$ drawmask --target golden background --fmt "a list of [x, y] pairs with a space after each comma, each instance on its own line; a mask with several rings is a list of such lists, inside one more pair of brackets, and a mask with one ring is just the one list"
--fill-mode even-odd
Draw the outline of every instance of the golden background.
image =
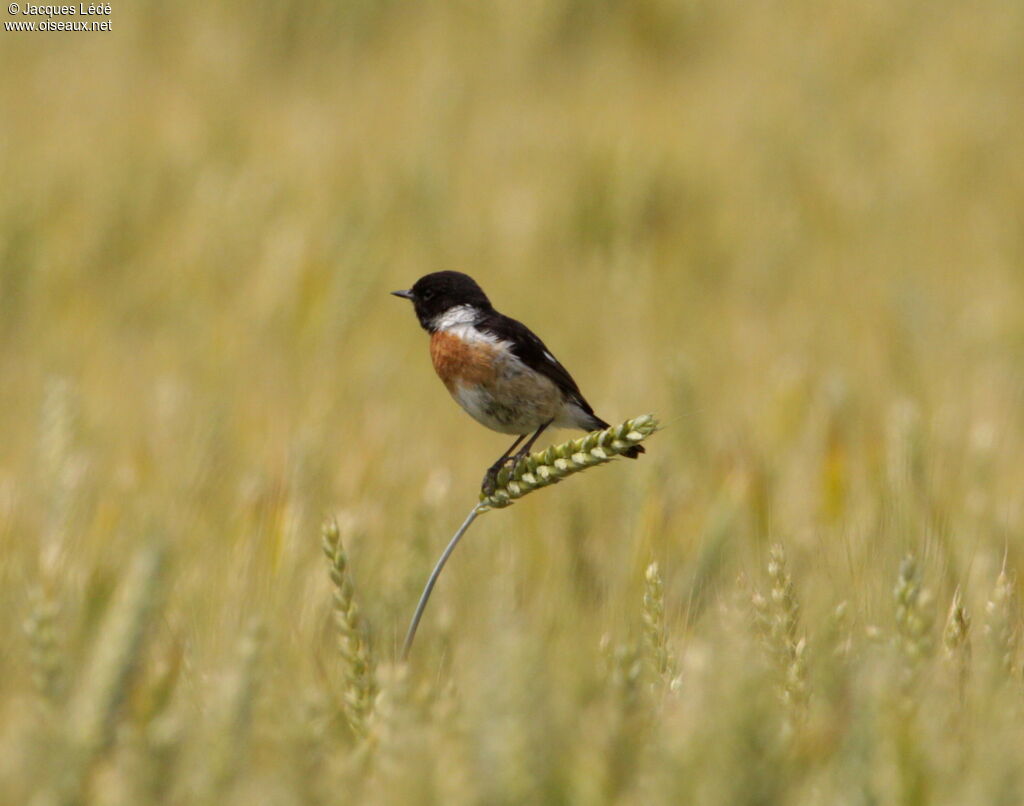
[[[0, 787], [13, 804], [52, 794], [90, 688], [85, 669], [110, 639], [109, 618], [133, 559], [149, 544], [167, 547], [164, 578], [110, 718], [117, 726], [66, 803], [997, 803], [1021, 798], [1019, 614], [1012, 572], [1022, 564], [1024, 394], [1024, 6], [1017, 2], [608, 0], [254, 3], [113, 3], [111, 33], [0, 33]], [[665, 425], [640, 461], [589, 472], [480, 520], [442, 577], [407, 670], [392, 665], [419, 589], [437, 553], [473, 503], [481, 474], [508, 441], [476, 425], [452, 403], [429, 367], [426, 340], [407, 304], [387, 295], [442, 267], [470, 272], [500, 309], [533, 327], [574, 375], [600, 416], [612, 422], [653, 411]], [[319, 542], [324, 517], [337, 516], [383, 693], [366, 740], [355, 737], [341, 718], [347, 678], [328, 621], [332, 593]], [[647, 680], [644, 570], [658, 561], [674, 684]], [[764, 632], [755, 589], [772, 608], [799, 597], [799, 623]], [[956, 588], [970, 615], [969, 652], [943, 629]], [[793, 590], [766, 569], [771, 544], [785, 546]], [[902, 556], [914, 554], [921, 579], [894, 597]], [[257, 660], [239, 662], [239, 639], [259, 623]], [[810, 694], [794, 705], [794, 674]]]

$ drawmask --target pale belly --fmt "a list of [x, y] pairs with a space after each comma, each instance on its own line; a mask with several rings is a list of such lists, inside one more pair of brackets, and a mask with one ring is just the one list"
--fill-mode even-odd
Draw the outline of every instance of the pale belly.
[[564, 408], [561, 394], [552, 382], [542, 376], [520, 374], [512, 377], [501, 376], [489, 383], [471, 386], [455, 385], [451, 395], [467, 413], [484, 426], [500, 433], [515, 434], [525, 434], [535, 430], [545, 423], [560, 419]]
[[527, 434], [548, 423], [558, 427], [590, 429], [594, 419], [573, 403], [567, 403], [560, 389], [549, 378], [532, 370], [508, 351], [502, 353], [493, 341], [483, 338], [473, 328], [464, 328], [460, 333], [439, 331], [432, 335], [431, 352], [435, 369], [452, 396], [467, 413], [484, 426], [497, 432], [511, 434]]

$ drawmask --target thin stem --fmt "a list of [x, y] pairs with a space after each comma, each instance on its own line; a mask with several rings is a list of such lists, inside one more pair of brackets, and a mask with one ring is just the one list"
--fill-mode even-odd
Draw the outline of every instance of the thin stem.
[[[640, 450], [636, 445], [658, 429], [657, 419], [648, 414], [590, 433], [583, 437], [551, 447], [545, 451], [521, 458], [550, 423], [546, 423], [539, 428], [515, 458], [519, 460], [515, 467], [501, 469], [493, 480], [498, 487], [489, 494], [481, 493], [480, 501], [471, 511], [451, 540], [435, 566], [420, 598], [406, 637], [401, 655], [403, 662], [407, 659], [421, 618], [435, 583], [448, 559], [464, 533], [479, 514], [493, 508], [504, 508], [531, 491], [554, 484], [567, 476], [609, 461], [622, 454], [633, 456]], [[518, 439], [508, 453], [518, 444]]]
[[485, 512], [487, 508], [481, 505], [477, 505], [471, 511], [466, 519], [452, 538], [436, 564], [421, 595], [406, 636], [401, 657], [404, 662], [407, 658], [420, 621], [434, 586], [443, 568], [459, 541], [479, 514]]

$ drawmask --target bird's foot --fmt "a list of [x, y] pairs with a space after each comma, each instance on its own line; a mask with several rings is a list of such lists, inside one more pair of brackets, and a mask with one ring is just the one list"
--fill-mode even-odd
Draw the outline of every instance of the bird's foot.
[[501, 463], [491, 466], [486, 472], [482, 482], [481, 489], [482, 493], [486, 496], [492, 495], [496, 489], [498, 473], [505, 468], [513, 469], [518, 460], [514, 458], [510, 458]]

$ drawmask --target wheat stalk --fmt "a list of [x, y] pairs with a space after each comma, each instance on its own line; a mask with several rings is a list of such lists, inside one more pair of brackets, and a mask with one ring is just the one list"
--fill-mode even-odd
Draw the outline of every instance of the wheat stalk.
[[509, 506], [516, 500], [535, 490], [555, 484], [568, 476], [610, 461], [644, 440], [658, 429], [658, 422], [653, 415], [647, 414], [604, 429], [591, 432], [580, 438], [571, 440], [530, 455], [521, 460], [512, 468], [503, 468], [496, 476], [496, 488], [490, 495], [481, 493], [479, 503], [475, 505], [450, 541], [434, 567], [415, 610], [402, 650], [402, 660], [407, 658], [420, 621], [436, 581], [459, 541], [477, 517], [487, 511]]
[[664, 609], [663, 583], [659, 571], [658, 563], [654, 561], [647, 566], [644, 577], [644, 591], [642, 601], [642, 616], [645, 659], [651, 671], [653, 680], [671, 682], [676, 672], [674, 660], [668, 651], [667, 636], [667, 628]]
[[345, 716], [354, 733], [361, 737], [366, 735], [368, 719], [372, 713], [377, 691], [377, 686], [372, 653], [369, 644], [367, 625], [360, 612], [354, 596], [354, 588], [348, 565], [348, 558], [341, 541], [339, 528], [335, 519], [328, 519], [322, 527], [324, 553], [328, 560], [330, 577], [334, 586], [333, 606], [335, 627], [338, 633], [338, 646], [345, 664], [346, 688], [343, 698]]
[[908, 554], [900, 564], [898, 580], [893, 592], [896, 608], [897, 643], [911, 667], [916, 666], [919, 660], [930, 654], [933, 647], [933, 639], [931, 633], [934, 619], [932, 594], [922, 586], [920, 570], [914, 556]]
[[512, 469], [504, 468], [497, 474], [495, 491], [489, 495], [480, 494], [480, 506], [487, 508], [504, 508], [530, 492], [557, 483], [567, 476], [610, 461], [644, 440], [658, 429], [658, 421], [650, 414], [625, 421], [619, 425], [591, 432], [580, 438], [549, 447], [547, 450], [535, 453], [521, 460]]
[[23, 629], [27, 639], [33, 681], [42, 703], [47, 707], [54, 707], [62, 698], [65, 680], [65, 668], [58, 635], [59, 603], [47, 586], [40, 585], [29, 591], [31, 609], [23, 624]]
[[207, 776], [201, 791], [203, 802], [214, 803], [222, 802], [225, 793], [237, 775], [244, 754], [243, 750], [249, 737], [253, 711], [260, 681], [259, 676], [260, 654], [263, 644], [263, 627], [258, 619], [252, 619], [244, 631], [237, 645], [235, 667], [224, 682], [216, 703], [220, 712], [215, 722], [216, 731], [211, 737], [206, 770]]
[[771, 585], [770, 593], [767, 598], [758, 592], [754, 593], [752, 600], [756, 624], [761, 633], [764, 646], [775, 663], [780, 679], [780, 691], [781, 699], [796, 710], [798, 717], [807, 704], [809, 694], [807, 680], [807, 638], [800, 632], [800, 606], [788, 567], [785, 551], [781, 544], [775, 544], [770, 548], [767, 569]]
[[958, 697], [961, 703], [964, 699], [969, 671], [971, 655], [971, 618], [964, 603], [959, 586], [954, 593], [943, 634], [943, 642], [948, 658], [955, 668]]
[[116, 716], [129, 691], [129, 685], [138, 665], [150, 622], [156, 611], [164, 567], [164, 550], [152, 545], [142, 550], [127, 573], [117, 600], [106, 619], [91, 660], [84, 672], [80, 688], [71, 710], [70, 727], [78, 745], [93, 756], [113, 742]]
[[1014, 572], [1007, 569], [1005, 558], [994, 588], [985, 606], [986, 620], [984, 629], [998, 657], [999, 667], [1009, 676], [1013, 676], [1017, 668], [1017, 657], [1020, 640], [1020, 626], [1017, 614], [1016, 580]]
[[118, 717], [131, 690], [150, 625], [158, 609], [164, 572], [164, 549], [153, 544], [140, 551], [123, 579], [116, 599], [110, 607], [69, 709], [63, 748], [67, 754], [61, 773], [34, 802], [48, 806], [69, 806], [86, 802], [89, 773], [95, 764], [114, 742]]

